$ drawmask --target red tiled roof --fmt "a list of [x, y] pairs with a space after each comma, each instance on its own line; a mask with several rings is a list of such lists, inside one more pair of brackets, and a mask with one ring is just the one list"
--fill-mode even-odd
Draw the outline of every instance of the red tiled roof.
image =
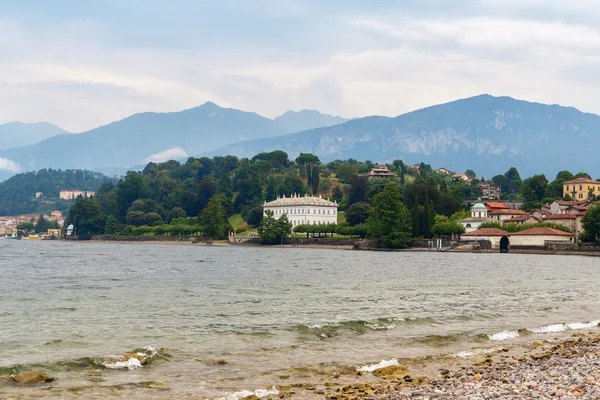
[[491, 215], [524, 215], [528, 214], [524, 211], [522, 210], [502, 209], [498, 209], [500, 210], [495, 210], [488, 213]]
[[501, 229], [495, 228], [484, 228], [468, 233], [463, 234], [460, 236], [471, 236], [475, 237], [482, 236], [508, 236], [511, 234], [510, 233]]
[[589, 178], [581, 177], [583, 178], [578, 178], [568, 181], [564, 182], [563, 185], [568, 184], [588, 184], [586, 183], [593, 184], [600, 184], [600, 182], [596, 181], [592, 179], [587, 179]]
[[575, 214], [551, 214], [545, 216], [544, 219], [574, 219], [576, 218]]
[[485, 202], [484, 205], [489, 208], [500, 209], [508, 209], [511, 208], [507, 205], [503, 203], [495, 202]]
[[569, 236], [573, 236], [573, 234], [568, 232], [561, 231], [553, 228], [545, 227], [537, 227], [518, 232], [512, 234], [515, 235], [546, 235]]
[[537, 219], [531, 215], [527, 214], [527, 215], [520, 216], [518, 217], [514, 217], [503, 221], [504, 223], [511, 222], [515, 222], [526, 221], [530, 219]]

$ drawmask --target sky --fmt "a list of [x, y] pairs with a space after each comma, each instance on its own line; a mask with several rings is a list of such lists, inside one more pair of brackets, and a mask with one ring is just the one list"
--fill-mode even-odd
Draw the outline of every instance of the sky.
[[73, 132], [81, 132], [144, 111], [168, 112], [191, 108], [209, 101], [228, 107], [251, 111], [272, 118], [288, 110], [315, 109], [328, 114], [350, 117], [373, 115], [393, 116], [424, 107], [485, 93], [532, 101], [573, 106], [587, 112], [600, 113], [600, 0], [416, 0], [412, 1], [380, 0], [85, 0], [0, 0], [0, 121], [51, 122]]

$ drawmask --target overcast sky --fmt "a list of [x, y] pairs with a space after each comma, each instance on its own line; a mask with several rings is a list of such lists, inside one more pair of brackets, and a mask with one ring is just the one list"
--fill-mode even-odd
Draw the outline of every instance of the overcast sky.
[[526, 100], [574, 106], [584, 111], [600, 113], [600, 0], [467, 0], [463, 1], [431, 0], [213, 0], [0, 0], [0, 123], [16, 120], [27, 122], [50, 121], [76, 133], [143, 111], [174, 111], [193, 107], [208, 101], [273, 117], [288, 110], [312, 109], [349, 118], [376, 114], [392, 116], [427, 106], [479, 94], [507, 95]]

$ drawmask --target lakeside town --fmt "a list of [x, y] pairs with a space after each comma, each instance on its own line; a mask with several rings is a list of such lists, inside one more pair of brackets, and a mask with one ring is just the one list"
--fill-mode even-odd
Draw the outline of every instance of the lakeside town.
[[[240, 204], [244, 193], [239, 191], [231, 200], [221, 197], [211, 204], [219, 194], [215, 193], [199, 211], [197, 219], [180, 207], [174, 207], [168, 212], [147, 194], [138, 194], [130, 200], [123, 218], [117, 215], [99, 216], [92, 227], [76, 216], [70, 218], [58, 209], [46, 214], [29, 214], [0, 217], [0, 235], [7, 238], [19, 238], [31, 240], [68, 238], [73, 239], [89, 238], [128, 241], [193, 241], [199, 243], [210, 243], [225, 239], [230, 245], [275, 244], [343, 246], [357, 248], [434, 248], [446, 251], [581, 250], [583, 242], [587, 242], [584, 218], [588, 210], [598, 204], [597, 197], [600, 193], [600, 183], [586, 175], [560, 181], [560, 197], [544, 202], [528, 202], [520, 192], [506, 193], [500, 184], [506, 178], [503, 174], [490, 180], [475, 177], [473, 172], [457, 173], [445, 168], [434, 170], [426, 164], [404, 165], [401, 161], [381, 165], [339, 162], [322, 165], [313, 155], [302, 155], [291, 164], [284, 152], [257, 155], [270, 161], [260, 180], [266, 183], [258, 196], [247, 200], [247, 205]], [[383, 222], [393, 230], [403, 222], [406, 228], [401, 243], [382, 245], [381, 240], [367, 225], [373, 222], [373, 204], [376, 196], [382, 194], [387, 184], [401, 197], [384, 200], [383, 206], [410, 201], [411, 191], [415, 191], [415, 200], [408, 213], [396, 216], [402, 220]], [[150, 179], [149, 172], [172, 171], [186, 166], [175, 162], [151, 164], [141, 173], [131, 173], [117, 185], [107, 184], [98, 192], [76, 189], [59, 191], [59, 199], [67, 201], [75, 208], [79, 201], [85, 201], [101, 214], [106, 189], [116, 190], [132, 179]], [[445, 195], [452, 203], [450, 209], [437, 211], [434, 201], [435, 196], [440, 203]], [[201, 221], [207, 209], [209, 214], [221, 218], [212, 227]], [[296, 180], [287, 193], [280, 188], [293, 176]], [[277, 164], [292, 170], [285, 176], [277, 175]], [[286, 223], [265, 228], [269, 219]], [[522, 192], [529, 183], [529, 178], [518, 186]], [[355, 190], [362, 191], [357, 201], [352, 199]], [[248, 166], [251, 173], [254, 164], [260, 161], [254, 158]], [[44, 197], [44, 192], [35, 192], [36, 200]], [[51, 227], [40, 226], [40, 219]], [[237, 215], [231, 206], [242, 211]], [[586, 250], [594, 250], [592, 246], [584, 246]]]

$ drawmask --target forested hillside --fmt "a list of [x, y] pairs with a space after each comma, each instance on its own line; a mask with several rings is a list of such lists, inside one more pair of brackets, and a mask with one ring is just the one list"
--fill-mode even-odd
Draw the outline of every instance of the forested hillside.
[[[65, 201], [58, 201], [60, 191], [78, 189], [88, 191], [97, 191], [103, 184], [117, 181], [99, 173], [83, 170], [61, 170], [43, 169], [36, 172], [30, 172], [16, 175], [4, 182], [0, 183], [0, 216], [37, 213], [55, 209], [63, 210], [68, 208], [69, 203]], [[43, 192], [43, 198], [36, 198], [36, 192]]]

